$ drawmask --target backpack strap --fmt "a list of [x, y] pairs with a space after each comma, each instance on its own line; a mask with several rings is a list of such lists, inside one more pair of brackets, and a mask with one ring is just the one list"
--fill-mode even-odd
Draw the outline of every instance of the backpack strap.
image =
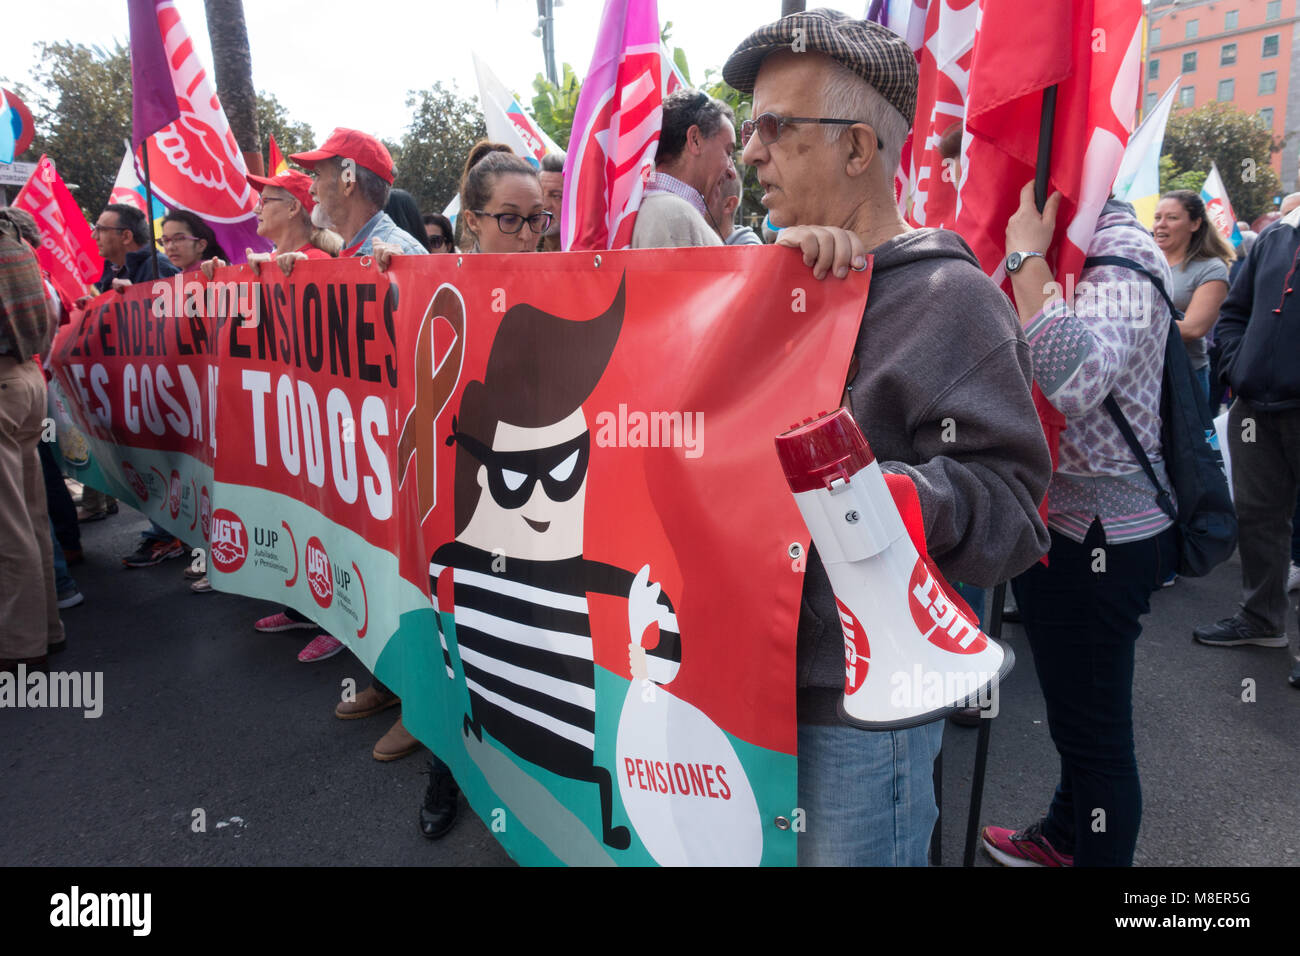
[[1172, 519], [1177, 519], [1177, 512], [1168, 490], [1161, 485], [1150, 461], [1135, 435], [1126, 417], [1112, 394], [1108, 394], [1103, 405], [1152, 484], [1157, 490], [1156, 501], [1161, 510]]
[[[1157, 491], [1156, 501], [1161, 510], [1172, 519], [1177, 519], [1177, 512], [1168, 490], [1161, 485], [1150, 461], [1112, 393], [1105, 398], [1103, 405], [1148, 478]], [[1098, 256], [1086, 258], [1084, 268], [1106, 265], [1116, 266], [1129, 269], [1147, 277], [1166, 302], [1174, 321], [1180, 321], [1181, 314], [1174, 305], [1164, 286], [1163, 280], [1134, 260], [1119, 256]]]
[[1149, 279], [1165, 301], [1175, 321], [1181, 321], [1182, 313], [1175, 306], [1164, 285], [1162, 278], [1156, 275], [1134, 260], [1119, 256], [1097, 256], [1087, 258], [1084, 263], [1084, 268], [1107, 265], [1126, 268], [1144, 275]]

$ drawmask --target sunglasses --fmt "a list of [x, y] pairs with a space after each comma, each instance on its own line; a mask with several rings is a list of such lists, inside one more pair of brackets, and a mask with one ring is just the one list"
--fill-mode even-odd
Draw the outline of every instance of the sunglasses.
[[451, 240], [442, 235], [436, 235], [428, 237], [428, 239], [431, 249], [439, 250], [445, 247], [450, 249], [453, 244]]
[[[845, 119], [798, 117], [788, 117], [766, 112], [753, 119], [744, 121], [741, 127], [741, 145], [746, 146], [756, 131], [763, 145], [770, 145], [780, 139], [784, 127], [805, 124], [840, 125], [848, 126], [863, 123], [867, 125], [866, 121]], [[883, 148], [883, 141], [877, 136], [878, 148]]]
[[487, 469], [489, 492], [498, 505], [507, 510], [519, 509], [531, 499], [536, 484], [540, 481], [546, 496], [555, 502], [564, 502], [574, 497], [585, 480], [590, 452], [590, 431], [585, 432], [571, 440], [551, 447], [509, 452], [494, 450], [457, 429], [448, 440], [447, 444], [458, 443]]
[[514, 235], [519, 233], [526, 221], [532, 233], [540, 235], [549, 229], [553, 216], [551, 212], [542, 212], [526, 217], [513, 213], [487, 213], [481, 210], [472, 210], [478, 215], [491, 217], [496, 219], [500, 231], [507, 235]]

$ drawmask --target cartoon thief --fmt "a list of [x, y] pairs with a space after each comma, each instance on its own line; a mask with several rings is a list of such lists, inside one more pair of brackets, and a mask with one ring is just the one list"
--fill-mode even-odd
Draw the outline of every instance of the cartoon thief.
[[[456, 539], [438, 548], [430, 561], [431, 586], [439, 613], [450, 613], [471, 704], [463, 728], [481, 741], [484, 729], [517, 756], [562, 776], [598, 784], [604, 843], [615, 849], [628, 849], [631, 837], [626, 826], [613, 826], [613, 784], [609, 770], [595, 764], [595, 666], [587, 595], [602, 594], [628, 598], [630, 670], [634, 679], [670, 683], [680, 664], [680, 639], [672, 604], [649, 579], [648, 564], [638, 574], [583, 557], [585, 503], [591, 436], [582, 404], [597, 386], [617, 342], [625, 310], [625, 277], [609, 310], [590, 321], [572, 321], [520, 304], [505, 314], [494, 341], [483, 380], [467, 383], [448, 443], [456, 445], [454, 501]], [[657, 621], [659, 644], [649, 652], [640, 645], [643, 633]], [[437, 617], [448, 677], [455, 677], [446, 631]]]

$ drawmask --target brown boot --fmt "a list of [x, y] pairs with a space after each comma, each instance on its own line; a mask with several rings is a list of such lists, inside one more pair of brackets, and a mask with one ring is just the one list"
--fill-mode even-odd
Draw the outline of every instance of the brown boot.
[[407, 731], [400, 718], [375, 746], [372, 755], [377, 761], [392, 761], [413, 753], [421, 747], [421, 743]]
[[335, 716], [341, 719], [358, 719], [368, 717], [401, 703], [397, 695], [390, 692], [381, 692], [372, 684], [364, 690], [352, 701], [342, 701], [335, 707]]

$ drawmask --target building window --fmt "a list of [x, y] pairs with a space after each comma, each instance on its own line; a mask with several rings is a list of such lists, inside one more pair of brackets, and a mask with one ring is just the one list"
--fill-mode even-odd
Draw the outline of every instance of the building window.
[[1148, 80], [1158, 79], [1160, 62], [1157, 60], [1150, 60], [1148, 66]]
[[1189, 39], [1197, 37], [1199, 34], [1199, 19], [1190, 19], [1185, 26], [1185, 38]]
[[1277, 57], [1279, 50], [1280, 34], [1272, 34], [1264, 37], [1262, 47], [1262, 57], [1266, 58], [1271, 57]]
[[1149, 47], [1155, 47], [1160, 45], [1161, 39], [1161, 28], [1158, 27], [1150, 29], [1149, 34]]
[[1271, 131], [1273, 126], [1273, 118], [1274, 112], [1273, 108], [1269, 107], [1260, 109], [1258, 112], [1263, 125]]
[[1281, 0], [1269, 0], [1266, 7], [1266, 21], [1272, 21], [1280, 18], [1281, 10]]
[[1270, 71], [1261, 74], [1259, 84], [1259, 95], [1267, 95], [1276, 93], [1277, 75], [1276, 71]]
[[1232, 101], [1234, 94], [1234, 79], [1224, 79], [1219, 81], [1218, 86], [1218, 100], [1223, 101]]
[[1158, 94], [1155, 92], [1148, 92], [1145, 94], [1144, 115], [1148, 113], [1154, 108], [1158, 101]]
[[1224, 29], [1229, 30], [1236, 29], [1238, 24], [1238, 10], [1231, 10], [1226, 13], [1225, 18], [1225, 24]]
[[1186, 108], [1190, 108], [1194, 106], [1194, 87], [1188, 86], [1180, 88], [1178, 97], [1180, 106]]
[[1192, 52], [1183, 54], [1183, 73], [1196, 73], [1196, 52], [1194, 49]]
[[1237, 61], [1237, 43], [1229, 43], [1222, 45], [1221, 50], [1220, 65], [1225, 66], [1234, 65]]

